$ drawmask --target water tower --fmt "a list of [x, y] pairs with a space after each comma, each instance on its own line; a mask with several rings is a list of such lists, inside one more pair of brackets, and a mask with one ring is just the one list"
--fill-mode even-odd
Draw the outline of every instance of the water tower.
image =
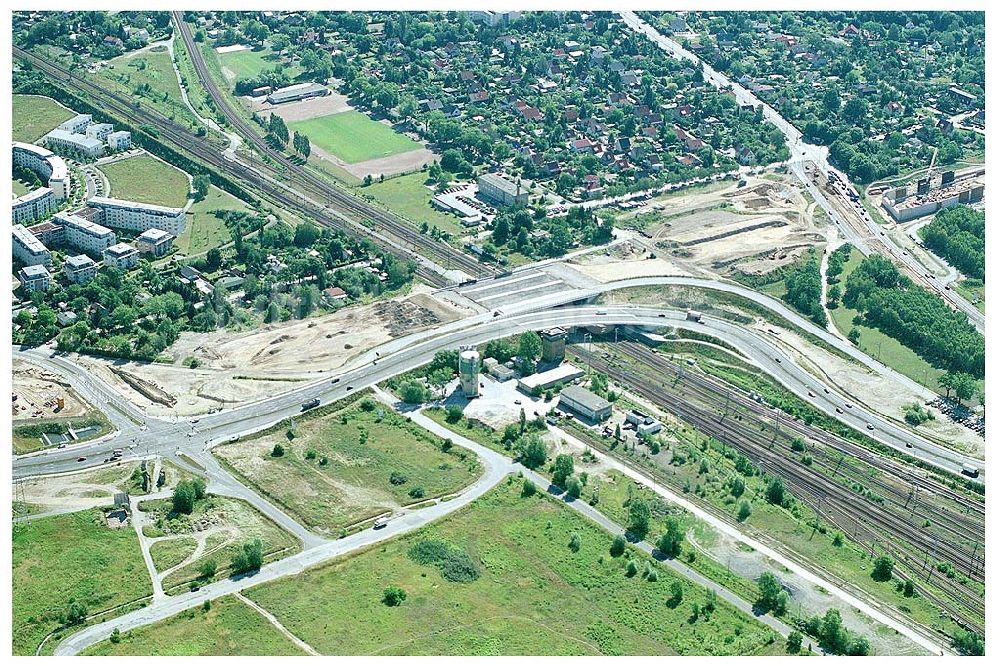
[[459, 375], [463, 393], [466, 398], [471, 398], [478, 397], [479, 393], [479, 352], [474, 348], [469, 348], [461, 351], [459, 358]]

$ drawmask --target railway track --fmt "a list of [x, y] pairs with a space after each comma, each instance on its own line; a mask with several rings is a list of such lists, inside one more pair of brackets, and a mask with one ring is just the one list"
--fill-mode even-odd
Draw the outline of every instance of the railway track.
[[427, 254], [438, 258], [448, 265], [455, 265], [473, 278], [489, 277], [493, 271], [464, 253], [442, 242], [438, 242], [420, 233], [405, 222], [384, 210], [345, 192], [289, 159], [282, 151], [274, 149], [231, 105], [227, 95], [219, 89], [212, 77], [181, 11], [175, 11], [173, 16], [199, 80], [230, 126], [261, 153], [278, 163], [289, 173], [294, 175], [300, 183], [339, 207], [361, 215], [377, 224], [376, 230], [387, 232], [413, 246], [422, 248]]
[[[699, 430], [734, 448], [748, 457], [765, 473], [782, 478], [791, 493], [810, 506], [825, 519], [862, 543], [877, 544], [900, 563], [917, 570], [923, 568], [927, 578], [921, 581], [900, 571], [899, 577], [910, 577], [920, 594], [932, 599], [962, 625], [981, 631], [985, 608], [982, 596], [965, 586], [959, 585], [935, 567], [938, 559], [948, 562], [969, 579], [983, 581], [983, 549], [970, 550], [951, 539], [928, 535], [914, 518], [876, 503], [833, 480], [820, 471], [804, 465], [774, 447], [774, 442], [766, 436], [768, 431], [734, 418], [720, 418], [715, 410], [697, 406], [697, 402], [717, 403], [719, 396], [711, 390], [685, 381], [692, 373], [684, 373], [683, 385], [671, 386], [665, 380], [671, 373], [662, 368], [653, 371], [654, 380], [633, 370], [618, 367], [591, 353], [578, 351], [579, 355], [594, 367], [655, 403], [662, 406]], [[630, 367], [639, 368], [645, 363], [642, 356], [634, 356]], [[924, 552], [925, 565], [921, 568], [918, 553]], [[951, 590], [947, 598], [938, 590]], [[932, 579], [935, 587], [931, 589], [928, 584]]]
[[438, 272], [428, 268], [410, 251], [373, 230], [338, 213], [335, 208], [314, 203], [281, 185], [273, 178], [250, 166], [224, 158], [216, 146], [162, 115], [143, 107], [137, 107], [134, 100], [98, 85], [86, 78], [75, 75], [70, 70], [14, 46], [13, 57], [29, 62], [34, 68], [44, 73], [55, 83], [69, 90], [110, 114], [116, 115], [138, 125], [146, 125], [155, 129], [158, 138], [166, 139], [179, 151], [186, 153], [236, 182], [243, 183], [250, 199], [257, 201], [269, 200], [288, 210], [312, 219], [323, 225], [366, 238], [372, 243], [400, 259], [416, 261], [417, 275], [435, 287], [446, 287], [454, 283]]

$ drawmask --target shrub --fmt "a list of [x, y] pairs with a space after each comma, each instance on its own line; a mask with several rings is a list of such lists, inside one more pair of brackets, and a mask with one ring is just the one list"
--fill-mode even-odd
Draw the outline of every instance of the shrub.
[[213, 559], [208, 559], [199, 565], [199, 572], [202, 579], [210, 579], [216, 574], [217, 568], [217, 562]]
[[745, 500], [741, 502], [737, 515], [738, 522], [743, 522], [750, 516], [752, 511], [750, 503]]
[[881, 555], [875, 559], [871, 576], [874, 580], [882, 582], [890, 580], [893, 572], [894, 562], [891, 557], [885, 555]]
[[566, 483], [566, 488], [568, 496], [572, 498], [579, 498], [582, 492], [582, 483], [575, 477], [570, 477]]
[[408, 494], [411, 498], [418, 499], [424, 497], [425, 491], [421, 486], [416, 486], [410, 490]]
[[285, 451], [283, 446], [279, 443], [275, 443], [271, 453], [271, 457], [280, 457], [284, 456]]
[[536, 492], [536, 486], [531, 480], [525, 479], [523, 484], [521, 493], [522, 497], [529, 497], [533, 496]]
[[638, 565], [634, 559], [628, 561], [626, 568], [626, 574], [629, 578], [635, 576], [638, 572]]
[[245, 542], [242, 546], [241, 550], [232, 558], [231, 568], [234, 574], [241, 574], [259, 570], [263, 563], [263, 551], [261, 539], [254, 539], [253, 541]]
[[786, 642], [786, 652], [789, 654], [798, 654], [801, 650], [803, 635], [798, 631], [794, 630], [789, 633]]
[[116, 627], [112, 632], [110, 636], [110, 642], [113, 644], [117, 644], [121, 641], [120, 634], [120, 630]]
[[401, 473], [394, 471], [390, 473], [389, 481], [393, 485], [404, 485], [407, 481], [407, 477]]
[[440, 564], [440, 570], [443, 577], [447, 580], [453, 582], [470, 582], [478, 579], [480, 573], [476, 565], [465, 551], [455, 550]]
[[308, 449], [305, 454], [305, 458], [308, 460], [313, 460], [317, 458], [318, 452], [314, 449]]
[[579, 534], [574, 532], [570, 539], [569, 546], [570, 550], [574, 552], [578, 552], [581, 546], [581, 540]]
[[623, 536], [617, 534], [612, 541], [609, 552], [614, 557], [619, 557], [625, 552], [626, 542]]
[[453, 404], [446, 407], [446, 421], [450, 423], [456, 423], [463, 417], [463, 410], [461, 406]]
[[384, 589], [382, 601], [386, 605], [392, 607], [400, 605], [407, 597], [406, 591], [399, 587], [391, 586]]

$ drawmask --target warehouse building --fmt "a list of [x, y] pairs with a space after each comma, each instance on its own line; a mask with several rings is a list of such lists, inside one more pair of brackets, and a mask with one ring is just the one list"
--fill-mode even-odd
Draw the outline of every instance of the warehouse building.
[[18, 273], [18, 278], [22, 286], [29, 291], [46, 290], [50, 287], [51, 281], [50, 273], [44, 265], [32, 265], [22, 268]]
[[53, 221], [63, 227], [63, 242], [92, 256], [99, 256], [103, 251], [117, 242], [115, 233], [106, 227], [76, 215], [67, 213], [61, 213], [54, 216]]
[[15, 224], [12, 228], [12, 256], [27, 266], [41, 265], [46, 266], [51, 265], [51, 253], [38, 238], [21, 224]]
[[33, 221], [45, 216], [59, 207], [53, 189], [46, 187], [41, 187], [15, 199], [12, 203], [12, 218], [14, 223], [21, 224]]
[[12, 151], [12, 160], [14, 165], [28, 169], [35, 173], [41, 181], [47, 183], [59, 202], [69, 197], [70, 189], [69, 171], [65, 162], [62, 158], [45, 148], [31, 144], [17, 142], [13, 142]]
[[94, 278], [97, 273], [97, 263], [87, 255], [83, 254], [69, 257], [64, 262], [63, 267], [63, 271], [67, 279], [71, 282], [79, 284], [85, 284]]
[[102, 197], [94, 197], [88, 200], [88, 205], [101, 211], [100, 223], [108, 227], [125, 229], [142, 232], [154, 228], [168, 232], [176, 237], [183, 233], [185, 226], [185, 212], [183, 208], [174, 208]]
[[612, 412], [612, 407], [611, 403], [590, 391], [577, 386], [569, 386], [561, 391], [559, 401], [560, 409], [573, 412], [590, 422], [595, 423], [603, 421], [610, 417]]
[[528, 190], [521, 186], [520, 182], [515, 183], [497, 174], [487, 173], [478, 177], [478, 191], [480, 196], [489, 201], [504, 206], [528, 205]]
[[570, 364], [564, 364], [543, 372], [534, 374], [523, 378], [518, 381], [518, 388], [523, 391], [530, 394], [536, 391], [543, 391], [561, 384], [565, 384], [581, 377], [584, 375], [584, 371]]
[[104, 250], [102, 254], [105, 265], [120, 270], [128, 270], [136, 266], [138, 259], [138, 252], [136, 248], [126, 243], [118, 243]]
[[273, 105], [315, 97], [324, 96], [330, 93], [329, 89], [317, 83], [301, 83], [278, 89], [268, 95], [267, 101]]

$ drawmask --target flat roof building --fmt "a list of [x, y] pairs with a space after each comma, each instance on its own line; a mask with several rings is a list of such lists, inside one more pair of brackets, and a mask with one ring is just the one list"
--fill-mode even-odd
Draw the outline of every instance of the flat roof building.
[[270, 104], [279, 104], [313, 97], [324, 96], [330, 93], [330, 90], [325, 86], [315, 83], [301, 83], [278, 89], [268, 95], [267, 100]]
[[139, 252], [143, 254], [150, 254], [156, 257], [161, 257], [169, 252], [174, 237], [170, 233], [157, 228], [152, 228], [142, 233], [137, 239], [137, 247]]
[[560, 408], [577, 414], [594, 423], [603, 421], [611, 416], [612, 406], [610, 402], [586, 389], [576, 386], [569, 386], [561, 391], [559, 402]]
[[118, 243], [104, 250], [102, 254], [105, 265], [121, 270], [127, 270], [132, 268], [138, 263], [138, 252], [136, 248], [126, 243]]
[[118, 131], [110, 133], [106, 138], [106, 141], [109, 151], [113, 153], [130, 149], [132, 146], [132, 140], [131, 133], [127, 131]]
[[142, 232], [152, 228], [161, 229], [175, 236], [179, 236], [185, 229], [185, 212], [183, 208], [174, 208], [102, 197], [91, 197], [87, 202], [89, 206], [102, 211], [101, 220], [102, 224], [109, 227], [127, 229]]
[[15, 224], [12, 228], [12, 256], [27, 266], [41, 265], [46, 266], [51, 265], [51, 253], [38, 238], [21, 224]]
[[63, 227], [63, 242], [92, 256], [99, 256], [103, 251], [117, 242], [116, 234], [108, 228], [76, 215], [67, 213], [59, 213], [53, 217], [53, 221]]
[[486, 173], [477, 178], [479, 193], [483, 198], [504, 206], [528, 205], [528, 191], [518, 183], [513, 182], [498, 174]]
[[109, 123], [92, 123], [86, 127], [85, 135], [103, 142], [114, 130], [114, 126]]
[[18, 278], [22, 286], [29, 291], [46, 290], [50, 287], [51, 281], [50, 273], [44, 265], [32, 265], [22, 268], [18, 273]]
[[531, 375], [523, 378], [518, 381], [518, 388], [527, 393], [531, 393], [536, 390], [546, 390], [560, 384], [565, 384], [583, 376], [584, 371], [570, 364], [564, 364], [549, 370]]
[[70, 180], [68, 167], [63, 159], [49, 150], [40, 146], [18, 142], [13, 142], [12, 149], [12, 160], [14, 165], [26, 168], [33, 172], [52, 189], [58, 202], [69, 198], [70, 188]]
[[81, 284], [85, 284], [95, 277], [97, 273], [97, 263], [87, 255], [82, 254], [69, 257], [64, 261], [63, 267], [63, 271], [68, 280], [74, 283]]
[[34, 221], [55, 210], [58, 206], [55, 195], [52, 189], [48, 187], [41, 187], [15, 199], [12, 203], [12, 222], [21, 224]]
[[104, 154], [105, 145], [103, 141], [81, 134], [73, 133], [60, 129], [55, 129], [45, 135], [44, 140], [47, 147], [54, 151], [81, 159], [94, 159]]
[[58, 129], [71, 133], [81, 133], [85, 131], [92, 121], [92, 116], [89, 114], [77, 114], [76, 116], [62, 123], [58, 126]]

